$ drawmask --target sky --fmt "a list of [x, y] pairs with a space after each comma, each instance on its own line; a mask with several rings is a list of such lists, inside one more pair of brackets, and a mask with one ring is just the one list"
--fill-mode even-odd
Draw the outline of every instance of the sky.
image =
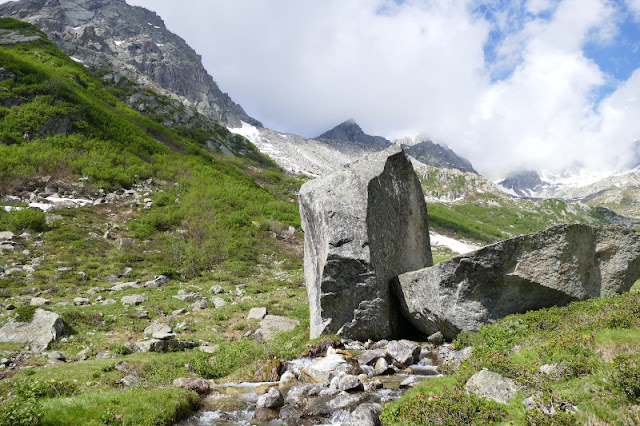
[[470, 159], [478, 171], [491, 178], [519, 169], [558, 171], [568, 169], [612, 170], [630, 165], [633, 143], [640, 138], [640, 0], [267, 0], [126, 0], [129, 4], [143, 6], [160, 14], [169, 29], [182, 37], [202, 56], [205, 67], [221, 87], [253, 117], [275, 130], [314, 137], [348, 119], [355, 119], [366, 133], [394, 139], [405, 136], [424, 135]]

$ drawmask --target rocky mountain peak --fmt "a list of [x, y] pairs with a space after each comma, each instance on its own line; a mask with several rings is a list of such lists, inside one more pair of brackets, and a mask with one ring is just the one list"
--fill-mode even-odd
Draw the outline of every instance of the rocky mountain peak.
[[365, 133], [362, 129], [352, 118], [338, 125], [332, 129], [324, 133], [317, 138], [321, 139], [336, 140], [338, 141], [353, 142], [385, 148], [391, 145], [391, 141], [379, 136], [372, 136]]
[[531, 197], [535, 191], [539, 190], [543, 186], [543, 182], [537, 172], [532, 170], [526, 170], [514, 173], [499, 183], [502, 187], [512, 191], [519, 196], [524, 197]]
[[[412, 140], [405, 138], [396, 141], [396, 143], [400, 143], [404, 146], [406, 153], [421, 162], [429, 166], [441, 168], [454, 169], [469, 173], [478, 174], [472, 165], [470, 161], [460, 156], [445, 145], [441, 145], [434, 142], [427, 138], [422, 137], [418, 137]], [[404, 142], [412, 142], [409, 144]]]
[[124, 0], [21, 0], [0, 5], [0, 16], [10, 17], [29, 22], [39, 27], [64, 51], [74, 59], [88, 66], [112, 69], [131, 80], [182, 101], [188, 106], [194, 106], [202, 113], [223, 122], [230, 127], [240, 127], [242, 121], [261, 127], [261, 123], [247, 115], [242, 107], [232, 101], [228, 94], [222, 92], [202, 64], [200, 56], [180, 37], [170, 32], [157, 14], [141, 7], [128, 5]]

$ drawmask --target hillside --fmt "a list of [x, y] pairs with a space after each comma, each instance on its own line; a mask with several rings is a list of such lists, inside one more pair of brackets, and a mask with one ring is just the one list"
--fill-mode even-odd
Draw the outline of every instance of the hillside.
[[[0, 394], [17, 393], [23, 398], [1, 406], [0, 424], [13, 424], [36, 415], [51, 420], [51, 409], [63, 401], [74, 424], [85, 424], [93, 416], [109, 416], [106, 412], [86, 413], [79, 406], [99, 406], [108, 394], [114, 419], [163, 424], [184, 415], [198, 405], [191, 392], [162, 387], [176, 378], [192, 375], [184, 366], [188, 362], [202, 377], [223, 377], [241, 367], [247, 376], [261, 358], [293, 356], [301, 351], [308, 335], [304, 324], [308, 316], [302, 279], [298, 212], [294, 194], [300, 183], [286, 176], [244, 138], [229, 133], [223, 126], [199, 130], [192, 140], [187, 129], [169, 129], [122, 104], [87, 68], [64, 55], [38, 28], [9, 19], [0, 19], [0, 116], [0, 190], [6, 207], [0, 210], [0, 290], [3, 296], [0, 323], [16, 316], [27, 319], [38, 305], [61, 315], [65, 323], [64, 335], [52, 346], [55, 356], [24, 351], [24, 344], [0, 343], [3, 362]], [[153, 322], [168, 322], [178, 334], [178, 340], [210, 347], [221, 343], [216, 364], [207, 364], [205, 352], [139, 353], [124, 358], [143, 337], [142, 331]], [[253, 340], [238, 340], [258, 329], [258, 322], [245, 319], [253, 306], [265, 306], [270, 314], [285, 314], [303, 323], [288, 335], [289, 346], [265, 347]], [[129, 387], [120, 381], [126, 375], [112, 366], [124, 359], [142, 386]], [[222, 147], [228, 146], [247, 155], [225, 156]], [[126, 304], [125, 296], [139, 296], [143, 303]], [[34, 384], [31, 393], [20, 393], [24, 383]], [[31, 204], [51, 208], [47, 213], [26, 206]], [[35, 402], [47, 397], [47, 409]], [[56, 385], [37, 385], [54, 378]]]
[[[80, 63], [59, 49], [41, 30], [29, 24], [4, 18], [0, 19], [0, 227], [0, 325], [33, 319], [39, 307], [60, 315], [65, 327], [46, 353], [34, 351], [23, 343], [0, 343], [0, 424], [174, 424], [202, 406], [194, 392], [170, 386], [176, 378], [197, 377], [218, 381], [271, 381], [279, 379], [285, 361], [325, 352], [332, 342], [348, 357], [375, 342], [309, 341], [309, 314], [302, 259], [302, 236], [297, 200], [298, 188], [307, 177], [290, 177], [285, 171], [323, 175], [377, 148], [359, 143], [311, 140], [243, 123], [231, 130], [199, 109], [112, 69]], [[382, 418], [388, 423], [427, 424], [443, 411], [454, 424], [470, 422], [460, 414], [519, 424], [552, 424], [638, 422], [637, 291], [624, 295], [511, 317], [474, 333], [460, 335], [454, 344], [459, 349], [471, 344], [475, 351], [459, 370], [423, 384], [398, 403], [388, 405]], [[512, 197], [475, 173], [414, 163], [427, 201], [435, 262], [469, 249], [564, 222], [635, 224], [600, 206], [566, 202], [558, 199], [529, 200]], [[576, 415], [527, 416], [521, 406], [521, 399], [502, 409], [477, 398], [454, 397], [471, 374], [484, 366], [539, 390], [555, 410], [575, 405], [582, 411]], [[235, 397], [242, 387], [219, 388], [233, 394], [225, 414], [242, 411]], [[389, 375], [381, 392], [388, 400], [401, 396]], [[255, 312], [263, 312], [287, 331], [275, 334]], [[547, 364], [557, 367], [557, 375], [542, 379], [538, 369]], [[430, 343], [420, 343], [425, 354], [435, 347]], [[429, 405], [429, 399], [442, 399], [442, 406]], [[154, 353], [152, 345], [172, 349]]]

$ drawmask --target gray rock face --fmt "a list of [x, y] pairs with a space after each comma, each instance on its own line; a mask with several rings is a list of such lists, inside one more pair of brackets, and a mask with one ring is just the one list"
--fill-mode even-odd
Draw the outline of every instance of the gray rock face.
[[284, 406], [284, 398], [280, 390], [276, 387], [271, 387], [268, 392], [264, 394], [259, 397], [256, 406], [259, 408], [266, 408], [275, 409]]
[[124, 0], [58, 0], [54, 1], [32, 0], [23, 0], [0, 5], [0, 15], [29, 22], [39, 27], [63, 50], [87, 65], [102, 68], [110, 68], [145, 86], [157, 90], [160, 86], [169, 96], [181, 98], [188, 104], [196, 107], [206, 115], [224, 122], [232, 127], [240, 127], [241, 121], [262, 127], [258, 121], [248, 116], [242, 108], [233, 102], [227, 94], [222, 92], [202, 65], [200, 56], [181, 38], [170, 32], [157, 14], [141, 7], [128, 5]]
[[305, 277], [310, 306], [311, 338], [324, 334], [339, 334], [346, 338], [365, 340], [372, 339], [377, 340], [396, 335], [397, 314], [388, 282], [399, 274], [433, 265], [429, 239], [426, 206], [420, 183], [408, 158], [398, 145], [384, 151], [373, 154], [347, 166], [342, 170], [304, 184], [300, 192], [300, 208], [303, 228], [305, 232]]
[[400, 275], [394, 284], [404, 314], [418, 328], [428, 335], [440, 331], [451, 340], [461, 331], [476, 330], [481, 326], [513, 313], [565, 304], [573, 301], [628, 291], [640, 274], [640, 234], [626, 228], [618, 227], [597, 228], [586, 225], [573, 224], [555, 226], [543, 231], [506, 240], [465, 255], [448, 260], [433, 267]]
[[64, 325], [60, 316], [56, 313], [40, 309], [36, 309], [32, 322], [28, 323], [18, 322], [12, 319], [6, 322], [0, 329], [0, 342], [28, 343], [32, 351], [39, 352], [46, 350], [49, 344], [61, 335]]

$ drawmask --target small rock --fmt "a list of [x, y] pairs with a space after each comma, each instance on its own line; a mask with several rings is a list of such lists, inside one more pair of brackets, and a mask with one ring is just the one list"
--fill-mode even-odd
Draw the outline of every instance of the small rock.
[[249, 312], [247, 319], [251, 319], [260, 320], [264, 319], [267, 314], [267, 308], [265, 307], [253, 307]]
[[186, 309], [182, 308], [177, 310], [172, 311], [172, 315], [180, 315], [184, 314], [188, 312]]
[[136, 289], [141, 287], [136, 283], [138, 282], [126, 282], [124, 283], [119, 283], [110, 288], [110, 290], [115, 291], [119, 291], [131, 288], [135, 288]]
[[482, 370], [472, 375], [465, 385], [465, 390], [479, 396], [499, 402], [503, 404], [508, 404], [511, 399], [515, 396], [519, 388], [512, 379], [504, 377], [497, 373], [486, 370]]
[[357, 376], [347, 374], [338, 378], [337, 389], [341, 391], [352, 392], [360, 391], [364, 390], [363, 385], [360, 380]]
[[276, 387], [271, 387], [267, 393], [259, 397], [256, 406], [259, 408], [265, 408], [276, 409], [282, 407], [284, 404], [284, 398], [280, 390]]
[[157, 288], [166, 285], [170, 280], [167, 276], [163, 275], [158, 275], [160, 276], [156, 276], [153, 280], [147, 281], [144, 285], [144, 287], [153, 288]]
[[174, 380], [172, 384], [175, 387], [191, 390], [196, 392], [201, 395], [209, 392], [210, 388], [210, 383], [208, 380], [201, 378], [180, 378]]
[[146, 328], [143, 332], [144, 335], [151, 335], [157, 332], [171, 333], [172, 329], [168, 324], [164, 323], [154, 323]]
[[216, 352], [219, 348], [219, 346], [217, 345], [210, 346], [208, 345], [202, 345], [204, 346], [199, 346], [198, 349], [203, 352], [212, 354], [212, 353]]
[[195, 310], [204, 309], [205, 309], [208, 307], [209, 301], [207, 298], [203, 298], [199, 300], [198, 300], [190, 306]]
[[209, 291], [214, 294], [219, 294], [223, 292], [223, 290], [221, 286], [219, 285], [215, 285], [211, 287]]
[[270, 315], [266, 315], [264, 319], [260, 321], [260, 327], [256, 330], [255, 334], [258, 340], [269, 340], [275, 333], [293, 330], [300, 322], [298, 320], [280, 316]]
[[88, 358], [89, 349], [83, 349], [83, 350], [79, 352], [76, 356], [76, 361], [83, 361], [88, 359], [89, 357]]
[[109, 298], [102, 301], [101, 304], [107, 306], [105, 305], [109, 305], [117, 303], [116, 300]]
[[143, 294], [141, 294], [137, 295], [125, 296], [121, 298], [121, 301], [123, 305], [138, 305], [148, 300], [147, 296]]
[[387, 352], [401, 367], [406, 367], [412, 364], [418, 360], [422, 348], [416, 343], [406, 340], [400, 340], [398, 341], [391, 341], [387, 346]]
[[88, 305], [90, 302], [88, 298], [78, 297], [77, 297], [73, 299], [73, 301], [74, 305], [79, 306], [84, 305]]
[[52, 351], [48, 353], [48, 358], [52, 360], [58, 360], [65, 361], [66, 359], [62, 353], [58, 351]]
[[211, 300], [214, 304], [215, 308], [219, 308], [224, 307], [227, 303], [225, 300], [220, 297], [215, 297]]
[[382, 411], [382, 405], [375, 403], [366, 403], [357, 407], [349, 416], [342, 426], [380, 426], [381, 422], [379, 417]]
[[173, 298], [186, 302], [194, 302], [203, 298], [202, 294], [198, 292], [191, 292], [184, 290], [179, 290], [177, 295], [173, 296]]
[[411, 376], [403, 380], [399, 385], [399, 389], [407, 389], [416, 386], [420, 381], [417, 377], [413, 376]]
[[431, 343], [435, 345], [440, 345], [444, 343], [445, 341], [445, 337], [442, 332], [439, 331], [429, 336], [427, 340]]
[[341, 373], [354, 374], [359, 374], [362, 372], [357, 362], [353, 359], [347, 359], [342, 355], [338, 354], [334, 354], [316, 360], [308, 366], [301, 369], [301, 374], [303, 377], [311, 382], [320, 383], [329, 381], [334, 377]]
[[290, 371], [285, 371], [287, 372], [283, 373], [281, 377], [278, 385], [280, 390], [284, 390], [290, 388], [290, 387], [298, 385], [299, 383], [295, 375]]
[[47, 305], [51, 303], [49, 299], [44, 298], [40, 297], [34, 297], [30, 299], [30, 305], [33, 306], [42, 306]]
[[139, 384], [142, 380], [143, 379], [139, 376], [134, 374], [127, 374], [125, 377], [120, 380], [120, 383], [127, 387], [135, 386]]

